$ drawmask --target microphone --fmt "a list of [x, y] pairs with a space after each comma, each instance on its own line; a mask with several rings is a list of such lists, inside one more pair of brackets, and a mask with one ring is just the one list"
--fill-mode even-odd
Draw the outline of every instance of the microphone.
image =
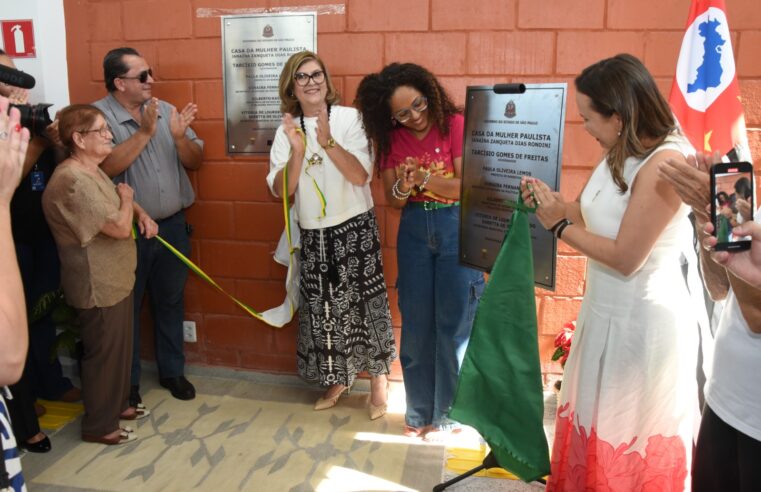
[[494, 84], [493, 91], [497, 94], [520, 94], [525, 93], [526, 89], [525, 84], [519, 83], [505, 83], [503, 84]]
[[31, 89], [35, 86], [36, 82], [34, 77], [24, 72], [2, 65], [0, 65], [0, 81], [8, 85], [26, 89]]

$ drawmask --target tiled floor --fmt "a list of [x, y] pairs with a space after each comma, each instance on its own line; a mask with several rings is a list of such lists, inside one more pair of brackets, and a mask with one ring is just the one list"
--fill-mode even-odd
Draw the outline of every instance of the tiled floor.
[[[80, 442], [78, 420], [52, 435], [53, 451], [45, 455], [28, 454], [21, 459], [30, 491], [133, 490], [137, 485], [142, 490], [185, 490], [206, 489], [214, 479], [215, 490], [318, 490], [322, 491], [401, 490], [430, 490], [435, 485], [458, 474], [446, 468], [445, 448], [479, 448], [481, 440], [471, 428], [444, 443], [430, 444], [400, 436], [404, 410], [404, 389], [402, 384], [392, 384], [389, 399], [389, 415], [379, 421], [367, 422], [364, 406], [367, 381], [358, 381], [351, 395], [342, 399], [332, 415], [316, 412], [326, 422], [310, 429], [311, 403], [320, 393], [295, 378], [208, 368], [191, 368], [189, 377], [208, 400], [191, 402], [176, 401], [155, 383], [155, 375], [146, 370], [143, 392], [154, 409], [153, 416], [138, 422], [138, 443], [109, 448]], [[317, 465], [294, 473], [306, 475], [296, 488], [284, 485], [292, 476], [287, 475], [276, 482], [278, 452], [291, 471], [296, 470], [297, 458], [308, 456], [318, 463], [322, 458], [314, 453], [342, 453], [337, 432], [321, 443], [306, 444], [306, 440], [330, 426], [349, 428], [359, 426], [350, 436], [371, 435], [377, 440], [369, 449], [353, 442], [345, 452], [347, 466], [331, 466], [344, 471], [348, 478], [342, 481]], [[474, 476], [446, 489], [453, 492], [497, 491], [502, 492], [544, 490], [542, 484]], [[283, 445], [278, 444], [268, 459], [262, 447], [273, 438], [262, 434], [262, 426], [282, 427], [275, 439], [290, 439], [290, 461], [284, 456]], [[555, 402], [553, 393], [545, 397], [545, 429], [550, 439]], [[396, 460], [378, 459], [381, 442], [401, 456]], [[270, 419], [251, 417], [259, 408], [270, 415]], [[296, 416], [279, 424], [274, 421], [289, 414]], [[96, 480], [87, 476], [88, 470], [104, 478]], [[249, 475], [234, 476], [247, 466]], [[262, 474], [267, 466], [271, 472]]]

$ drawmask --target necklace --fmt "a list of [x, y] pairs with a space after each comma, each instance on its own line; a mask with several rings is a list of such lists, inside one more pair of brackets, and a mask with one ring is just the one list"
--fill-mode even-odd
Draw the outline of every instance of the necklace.
[[313, 152], [312, 154], [307, 160], [308, 165], [311, 166], [321, 165], [323, 163], [323, 159], [322, 156], [320, 156], [318, 152]]
[[[305, 135], [307, 135], [304, 120], [303, 111], [300, 117], [300, 125], [304, 136], [307, 149], [308, 152], [312, 152], [310, 157], [307, 160], [308, 165], [311, 166], [321, 165], [323, 162], [323, 158], [319, 153], [319, 149], [315, 152], [308, 148], [308, 140]], [[329, 103], [327, 106], [328, 120], [331, 112], [331, 106]]]

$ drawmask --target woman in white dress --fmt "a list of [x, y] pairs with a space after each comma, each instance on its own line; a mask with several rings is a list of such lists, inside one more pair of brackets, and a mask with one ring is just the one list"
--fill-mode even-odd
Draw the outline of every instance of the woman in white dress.
[[658, 164], [668, 158], [684, 161], [693, 148], [678, 132], [670, 109], [644, 65], [632, 55], [623, 54], [601, 61], [585, 69], [575, 80], [577, 105], [587, 132], [599, 141], [605, 152], [576, 202], [566, 202], [539, 180], [524, 177], [521, 188], [527, 204], [537, 206], [537, 216], [544, 227], [588, 257], [586, 291], [564, 376], [557, 415], [551, 474], [546, 490], [652, 490], [665, 491], [689, 489], [693, 431], [698, 414], [697, 387], [695, 377], [698, 344], [695, 314], [691, 312], [688, 292], [680, 268], [680, 249], [692, 232], [687, 217], [688, 210], [672, 187], [658, 175]]

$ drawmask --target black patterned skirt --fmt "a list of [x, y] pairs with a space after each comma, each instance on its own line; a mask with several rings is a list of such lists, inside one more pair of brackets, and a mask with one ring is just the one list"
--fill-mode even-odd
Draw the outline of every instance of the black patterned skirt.
[[380, 240], [374, 209], [354, 217], [339, 225], [322, 229], [301, 229], [301, 250], [299, 328], [297, 343], [297, 358], [299, 374], [305, 380], [327, 386], [338, 384], [350, 386], [359, 372], [366, 370], [373, 376], [389, 374], [391, 363], [397, 356], [383, 272]]

